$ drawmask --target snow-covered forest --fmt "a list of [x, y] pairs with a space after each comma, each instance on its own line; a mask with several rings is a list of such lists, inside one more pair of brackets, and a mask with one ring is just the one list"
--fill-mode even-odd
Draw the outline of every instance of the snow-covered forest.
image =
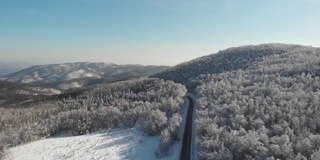
[[161, 141], [159, 147], [159, 153], [164, 154], [178, 133], [181, 117], [179, 113], [183, 104], [186, 89], [183, 85], [177, 84], [171, 81], [166, 81], [158, 79], [144, 78], [129, 80], [95, 86], [84, 92], [77, 95], [70, 96], [57, 101], [57, 100], [39, 102], [30, 104], [26, 106], [11, 108], [0, 107], [0, 138], [1, 146], [13, 146], [37, 140], [61, 133], [66, 133], [74, 135], [80, 135], [95, 131], [106, 129], [111, 129], [119, 127], [128, 128], [136, 127], [142, 129], [145, 134], [150, 135], [162, 135]]
[[199, 141], [199, 155], [200, 159], [271, 159], [320, 159], [320, 110], [319, 106], [320, 90], [319, 76], [320, 74], [320, 52], [311, 48], [300, 48], [283, 54], [264, 57], [260, 60], [254, 63], [246, 70], [240, 70], [218, 74], [213, 74], [205, 75], [200, 78], [202, 85], [197, 88], [197, 92], [201, 97], [199, 100], [201, 108], [199, 108], [197, 126]]
[[45, 100], [40, 100], [17, 107], [0, 107], [0, 126], [0, 156], [4, 153], [6, 145], [14, 146], [61, 133], [80, 135], [100, 130], [118, 128], [139, 128], [147, 135], [161, 135], [158, 149], [155, 154], [162, 156], [167, 154], [170, 146], [177, 137], [181, 121], [180, 111], [187, 91], [195, 93], [199, 96], [196, 122], [198, 158], [202, 160], [229, 159], [255, 159], [262, 160], [285, 159], [303, 159], [320, 160], [320, 49], [309, 46], [278, 44], [264, 44], [262, 45], [253, 45], [231, 48], [181, 64], [151, 76], [152, 78], [140, 78], [95, 86], [80, 92], [75, 92], [61, 99]]
[[227, 49], [218, 53], [204, 57], [185, 63], [158, 74], [154, 77], [169, 79], [186, 84], [190, 90], [194, 90], [198, 94], [200, 106], [197, 111], [197, 120], [196, 124], [198, 149], [198, 157], [202, 160], [225, 159], [307, 159], [320, 160], [320, 80], [320, 49], [318, 48], [295, 45], [275, 44], [265, 44], [267, 45], [247, 46]]
[[189, 92], [193, 92], [197, 86], [201, 85], [196, 79], [199, 75], [204, 74], [216, 74], [241, 69], [246, 69], [259, 59], [257, 58], [277, 54], [281, 54], [293, 50], [297, 48], [303, 48], [303, 46], [297, 45], [275, 44], [263, 44], [259, 45], [253, 45], [229, 48], [225, 50], [222, 50], [217, 53], [202, 57], [197, 58], [197, 59], [182, 63], [176, 66], [160, 72], [153, 75], [151, 77], [161, 78], [162, 79], [171, 80], [175, 82], [184, 84], [188, 88]]

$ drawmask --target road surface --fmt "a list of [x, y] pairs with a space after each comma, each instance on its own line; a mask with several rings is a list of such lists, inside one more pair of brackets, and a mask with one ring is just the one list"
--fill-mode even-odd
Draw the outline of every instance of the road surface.
[[190, 104], [189, 102], [189, 107], [186, 119], [186, 124], [183, 138], [183, 142], [181, 151], [180, 160], [190, 160], [191, 158], [191, 153], [192, 129], [193, 114], [194, 106], [194, 100], [190, 97], [188, 95], [187, 99], [188, 97]]

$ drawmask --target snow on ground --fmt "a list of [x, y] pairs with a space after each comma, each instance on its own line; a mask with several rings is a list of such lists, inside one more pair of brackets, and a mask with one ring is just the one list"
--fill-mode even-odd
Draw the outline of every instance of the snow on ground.
[[[154, 153], [160, 141], [160, 136], [144, 136], [142, 131], [138, 129], [116, 129], [109, 132], [106, 131], [102, 132], [97, 132], [86, 135], [78, 136], [66, 136], [62, 135], [30, 143], [9, 149], [11, 153], [8, 159], [11, 160], [62, 160], [66, 159], [71, 160], [140, 160], [152, 160], [156, 159], [163, 160], [178, 160], [180, 156], [182, 142], [184, 131], [186, 114], [188, 109], [189, 101], [185, 101], [181, 114], [183, 119], [179, 133], [179, 137], [181, 141], [176, 141], [170, 149], [168, 157], [156, 158]], [[196, 100], [196, 95], [187, 94]], [[192, 149], [195, 154], [196, 152], [196, 147]], [[194, 153], [193, 158], [197, 158], [196, 157]]]
[[21, 83], [28, 83], [36, 81], [34, 78], [29, 77], [25, 77], [21, 79]]
[[64, 83], [57, 86], [59, 89], [66, 90], [75, 88], [79, 88], [83, 86], [77, 82], [72, 82], [70, 83]]
[[[58, 136], [34, 142], [16, 147], [10, 149], [11, 153], [8, 160], [43, 160], [41, 159], [50, 160], [61, 160], [65, 159], [72, 160], [120, 160], [124, 159], [129, 160], [149, 160], [156, 159], [154, 154], [160, 139], [159, 135], [151, 137], [143, 135], [142, 131], [135, 129], [116, 129], [110, 132], [98, 132], [86, 135], [78, 136]], [[159, 158], [162, 160], [177, 160], [180, 152], [180, 141], [174, 144], [170, 153], [167, 157]]]
[[27, 88], [21, 89], [16, 91], [17, 94], [34, 95], [54, 95], [61, 94], [61, 91], [53, 88], [37, 87], [29, 87]]
[[100, 78], [100, 76], [94, 73], [89, 72], [82, 69], [74, 71], [72, 71], [66, 74], [64, 78], [64, 80], [70, 80], [74, 79], [81, 78], [91, 77]]

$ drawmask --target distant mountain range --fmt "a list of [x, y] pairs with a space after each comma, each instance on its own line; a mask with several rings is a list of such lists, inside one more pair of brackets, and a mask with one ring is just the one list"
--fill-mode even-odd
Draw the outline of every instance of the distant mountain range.
[[0, 62], [0, 77], [5, 75], [13, 73], [26, 68], [29, 67], [36, 65], [37, 64], [25, 62]]
[[76, 63], [53, 64], [33, 66], [14, 73], [9, 74], [2, 77], [2, 80], [19, 83], [36, 83], [44, 85], [50, 84], [52, 87], [60, 89], [65, 90], [72, 88], [78, 88], [90, 84], [95, 83], [99, 83], [104, 80], [111, 81], [133, 77], [147, 76], [158, 72], [168, 68], [167, 66], [153, 66], [131, 65], [119, 65], [111, 63], [101, 63], [78, 62]]

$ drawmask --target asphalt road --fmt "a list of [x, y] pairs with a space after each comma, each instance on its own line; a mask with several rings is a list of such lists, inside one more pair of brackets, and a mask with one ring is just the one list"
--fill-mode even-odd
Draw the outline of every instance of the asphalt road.
[[189, 103], [190, 102], [188, 111], [186, 121], [186, 125], [183, 138], [183, 142], [180, 156], [180, 160], [190, 160], [191, 158], [191, 150], [192, 132], [192, 123], [193, 117], [192, 119], [194, 107], [194, 102], [192, 98], [190, 97], [186, 97], [189, 99]]

